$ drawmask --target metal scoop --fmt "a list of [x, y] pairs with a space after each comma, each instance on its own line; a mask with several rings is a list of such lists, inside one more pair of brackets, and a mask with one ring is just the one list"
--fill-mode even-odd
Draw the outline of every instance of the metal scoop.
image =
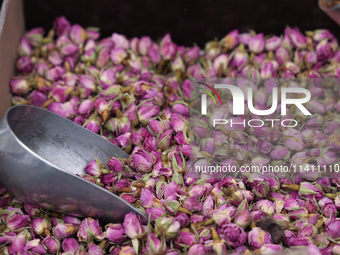
[[[319, 0], [319, 7], [330, 17], [339, 25], [340, 25], [340, 3], [333, 5], [333, 1], [331, 0]], [[330, 7], [325, 7], [328, 6]]]
[[100, 219], [103, 223], [114, 222], [122, 222], [126, 213], [134, 212], [141, 217], [143, 223], [147, 223], [147, 217], [140, 211], [118, 196], [101, 187], [83, 179], [75, 174], [85, 174], [85, 166], [96, 157], [104, 163], [106, 158], [116, 156], [127, 158], [128, 154], [105, 139], [73, 122], [54, 113], [38, 107], [25, 105], [20, 105], [9, 108], [0, 122], [0, 181], [9, 192], [24, 202], [39, 206], [45, 209], [79, 217], [91, 217]]

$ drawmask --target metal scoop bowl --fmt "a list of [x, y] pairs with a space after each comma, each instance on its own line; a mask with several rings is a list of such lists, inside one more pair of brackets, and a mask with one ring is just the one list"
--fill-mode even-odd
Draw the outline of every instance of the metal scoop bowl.
[[140, 211], [118, 196], [101, 187], [78, 176], [75, 174], [85, 174], [85, 166], [96, 157], [104, 163], [106, 158], [116, 156], [127, 158], [128, 154], [108, 141], [96, 134], [65, 118], [47, 110], [38, 107], [25, 105], [18, 105], [8, 109], [0, 123], [0, 181], [9, 192], [23, 202], [35, 205], [50, 211], [54, 211], [78, 217], [90, 217], [97, 218], [105, 223], [112, 222], [122, 222], [127, 213], [134, 212], [141, 217], [143, 224], [147, 223], [147, 217]]

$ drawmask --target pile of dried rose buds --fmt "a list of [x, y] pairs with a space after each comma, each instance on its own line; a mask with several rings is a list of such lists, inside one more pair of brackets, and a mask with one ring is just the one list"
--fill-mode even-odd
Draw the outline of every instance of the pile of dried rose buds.
[[[340, 219], [336, 218], [340, 207], [339, 178], [312, 178], [308, 175], [293, 179], [258, 178], [252, 179], [241, 175], [222, 179], [212, 178], [193, 178], [187, 171], [191, 152], [189, 124], [190, 78], [242, 77], [247, 78], [327, 78], [340, 76], [340, 53], [337, 39], [325, 29], [301, 33], [298, 28], [286, 28], [283, 35], [266, 37], [261, 33], [232, 31], [219, 41], [209, 41], [203, 51], [198, 46], [186, 47], [175, 44], [168, 33], [158, 43], [147, 37], [127, 39], [124, 35], [113, 33], [112, 37], [99, 40], [100, 35], [97, 29], [72, 25], [63, 16], [55, 20], [54, 27], [45, 35], [44, 29], [36, 28], [26, 33], [20, 43], [16, 65], [18, 75], [10, 83], [13, 105], [29, 104], [48, 109], [104, 137], [130, 154], [129, 159], [110, 158], [107, 165], [95, 160], [87, 164], [85, 178], [115, 193], [147, 214], [152, 224], [142, 225], [139, 217], [132, 213], [126, 214], [124, 222], [101, 226], [97, 219], [87, 218], [82, 220], [21, 203], [1, 188], [0, 254], [61, 254], [65, 255], [138, 254], [249, 254], [253, 252], [267, 254], [340, 254]], [[338, 155], [339, 144], [338, 121], [340, 106], [337, 90], [331, 97], [324, 97], [324, 88], [315, 86], [314, 91], [314, 115], [304, 132], [287, 131], [288, 143], [280, 143], [281, 135], [271, 129], [253, 131], [248, 141], [244, 136], [221, 132], [211, 137], [205, 137], [197, 147], [201, 154], [212, 155], [219, 144], [226, 143], [233, 148], [235, 153], [249, 153], [237, 144], [242, 140], [258, 154], [277, 160], [285, 160], [304, 163], [307, 157], [331, 166]], [[326, 118], [319, 112], [321, 108], [328, 113]], [[232, 164], [234, 159], [228, 158], [226, 164]], [[328, 146], [334, 150], [320, 151]]]

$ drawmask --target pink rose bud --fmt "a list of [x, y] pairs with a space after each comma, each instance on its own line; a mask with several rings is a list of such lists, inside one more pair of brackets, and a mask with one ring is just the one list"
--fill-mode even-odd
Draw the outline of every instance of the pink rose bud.
[[121, 223], [113, 224], [111, 223], [105, 226], [106, 231], [105, 234], [105, 235], [111, 242], [120, 243], [125, 241], [126, 239], [126, 237], [124, 233], [124, 229]]
[[57, 238], [48, 236], [42, 241], [43, 246], [44, 244], [46, 248], [48, 253], [56, 253], [60, 250], [61, 246], [61, 244], [59, 240]]
[[84, 28], [77, 24], [76, 24], [72, 26], [70, 32], [70, 37], [72, 41], [76, 44], [80, 44], [84, 42], [85, 42], [86, 38], [86, 32]]
[[249, 59], [249, 57], [247, 53], [242, 51], [241, 53], [241, 51], [237, 51], [233, 57], [232, 63], [233, 67], [237, 68], [241, 68], [239, 67], [243, 66], [248, 63]]
[[12, 93], [20, 95], [24, 95], [28, 93], [30, 90], [29, 84], [28, 84], [27, 80], [22, 77], [18, 77], [16, 78], [12, 78], [11, 83], [10, 81], [11, 91]]
[[30, 56], [32, 52], [32, 50], [29, 42], [27, 38], [23, 37], [21, 40], [19, 47], [18, 52], [20, 56]]
[[316, 53], [318, 62], [319, 61], [325, 61], [333, 57], [334, 55], [333, 47], [332, 47], [331, 43], [329, 43], [327, 39], [320, 41], [316, 47]]
[[234, 247], [238, 247], [244, 244], [247, 238], [247, 235], [243, 229], [243, 228], [237, 225], [232, 223], [229, 223], [222, 226], [222, 231], [224, 235], [224, 238], [229, 246]]
[[29, 103], [35, 106], [39, 106], [38, 107], [42, 106], [45, 101], [47, 100], [47, 96], [43, 93], [39, 91], [35, 91], [37, 90], [31, 92], [28, 98]]
[[41, 212], [39, 208], [35, 206], [28, 204], [25, 203], [24, 206], [24, 208], [28, 215], [32, 218], [37, 218], [41, 216]]
[[313, 51], [309, 51], [309, 53], [308, 51], [304, 57], [305, 62], [311, 65], [315, 65], [313, 64], [317, 63], [317, 56], [315, 52]]
[[126, 51], [122, 48], [115, 48], [113, 49], [112, 49], [110, 53], [110, 57], [113, 63], [117, 65], [118, 64], [122, 63], [122, 62], [127, 56], [127, 55]]
[[75, 217], [69, 216], [64, 216], [63, 221], [64, 219], [65, 223], [77, 225], [80, 225], [81, 224], [81, 220]]
[[129, 42], [125, 36], [120, 34], [114, 33], [113, 33], [111, 37], [111, 39], [114, 43], [114, 47], [116, 48], [120, 48], [125, 49], [125, 50], [129, 48]]
[[68, 43], [64, 44], [61, 48], [60, 51], [63, 56], [68, 56], [73, 55], [79, 52], [79, 47], [76, 45], [72, 43]]
[[218, 208], [214, 210], [213, 211], [211, 217], [217, 225], [222, 226], [222, 225], [230, 223], [235, 216], [236, 215], [236, 211], [235, 207], [231, 206], [229, 206], [224, 209], [220, 209]]
[[229, 59], [228, 60], [228, 55], [224, 54], [221, 54], [214, 59], [213, 64], [213, 65], [215, 72], [221, 74], [227, 68]]
[[191, 246], [198, 243], [199, 239], [198, 241], [198, 236], [194, 233], [184, 231], [180, 231], [180, 234], [184, 244], [190, 246]]
[[46, 254], [46, 250], [44, 246], [41, 244], [40, 243], [40, 239], [35, 239], [26, 243], [25, 247], [24, 248], [25, 252], [29, 252], [30, 251], [34, 254]]
[[270, 158], [276, 160], [280, 160], [290, 156], [290, 154], [288, 150], [285, 147], [279, 146], [277, 147], [276, 147], [270, 152], [269, 157]]
[[326, 225], [325, 230], [325, 234], [329, 237], [333, 239], [336, 239], [340, 237], [340, 221], [337, 221], [337, 220], [332, 223], [328, 225]]
[[288, 50], [282, 47], [280, 47], [275, 50], [275, 57], [279, 65], [283, 65], [285, 63], [290, 59], [289, 52], [287, 51]]
[[330, 33], [330, 31], [326, 29], [318, 29], [314, 31], [313, 35], [313, 39], [318, 42], [325, 39], [330, 39], [334, 36]]
[[304, 227], [299, 231], [299, 236], [305, 236], [310, 237], [314, 239], [318, 234], [318, 230], [315, 226], [311, 225], [308, 225]]
[[291, 41], [295, 48], [299, 49], [304, 48], [306, 47], [307, 43], [307, 39], [300, 31], [297, 27], [295, 28], [291, 28], [287, 27], [287, 33]]
[[57, 18], [54, 21], [54, 28], [56, 32], [56, 35], [60, 36], [68, 33], [71, 28], [71, 24], [70, 23], [65, 17], [62, 16]]
[[97, 120], [90, 120], [89, 122], [85, 124], [85, 128], [97, 134], [99, 132], [100, 128], [99, 121]]
[[323, 197], [323, 195], [322, 191], [317, 188], [317, 187], [310, 183], [306, 182], [301, 182], [300, 184], [300, 188], [298, 192], [298, 194], [302, 197], [309, 199], [313, 201], [315, 199], [313, 199], [314, 197], [317, 201]]
[[[30, 217], [27, 215], [22, 215], [22, 211], [21, 214], [13, 213], [15, 214], [9, 215], [7, 216], [6, 221], [7, 228], [14, 230], [22, 228], [26, 226], [30, 220]], [[9, 216], [11, 217], [8, 217]]]
[[129, 165], [133, 168], [135, 168], [138, 172], [142, 173], [146, 172], [150, 172], [152, 170], [152, 166], [155, 164], [156, 160], [156, 159], [153, 155], [148, 152], [144, 150], [138, 150], [137, 152], [129, 156]]
[[165, 252], [167, 247], [165, 239], [162, 236], [161, 239], [157, 238], [155, 234], [154, 233], [150, 233], [152, 234], [149, 234], [147, 240], [146, 249], [149, 253], [150, 254], [165, 254]]
[[264, 199], [263, 199], [259, 201], [258, 201], [255, 206], [256, 210], [260, 210], [266, 213], [272, 215], [274, 211], [275, 205], [274, 203], [268, 200]]
[[41, 218], [33, 219], [31, 224], [32, 226], [33, 231], [38, 235], [43, 235], [45, 232], [45, 230], [51, 230], [52, 226], [51, 222], [48, 216], [43, 217], [45, 218]]
[[25, 33], [24, 38], [28, 40], [28, 41], [32, 47], [36, 47], [40, 45], [43, 38], [43, 36], [45, 32], [43, 28], [35, 28]]
[[198, 197], [194, 196], [188, 198], [184, 201], [183, 206], [183, 207], [187, 209], [192, 212], [200, 212], [202, 209], [202, 205], [198, 199]]
[[148, 123], [148, 125], [150, 129], [154, 134], [158, 134], [162, 133], [167, 129], [169, 129], [169, 127], [164, 121], [160, 121], [153, 119], [151, 119]]
[[259, 139], [255, 146], [256, 146], [256, 148], [257, 152], [263, 155], [265, 155], [269, 154], [272, 150], [272, 144], [266, 140], [261, 138], [262, 139]]
[[116, 74], [114, 70], [109, 69], [105, 69], [100, 75], [100, 80], [102, 85], [104, 89], [108, 89], [111, 85], [113, 85], [116, 80]]
[[119, 159], [112, 157], [108, 162], [108, 166], [109, 170], [115, 172], [115, 173], [119, 173], [122, 172], [123, 168], [123, 164], [122, 163]]
[[117, 117], [115, 118], [109, 119], [106, 124], [106, 128], [114, 133], [114, 134], [118, 136], [126, 133], [131, 132], [131, 123], [127, 117], [122, 114], [120, 110], [116, 110], [116, 113]]
[[160, 217], [155, 220], [155, 234], [158, 236], [163, 236], [167, 239], [173, 238], [177, 236], [179, 234], [179, 230], [181, 226], [179, 222], [173, 218], [171, 217]]
[[255, 227], [248, 233], [248, 243], [251, 249], [254, 250], [259, 249], [265, 244], [272, 244], [272, 242], [271, 235], [267, 232], [263, 231], [261, 228]]
[[28, 104], [28, 102], [23, 97], [17, 96], [12, 96], [12, 101], [11, 99], [12, 105]]
[[101, 172], [101, 167], [102, 169], [103, 165], [99, 165], [96, 160], [92, 160], [92, 162], [91, 160], [85, 168], [85, 171], [91, 176], [98, 176], [96, 177], [100, 176]]
[[280, 38], [276, 36], [273, 36], [271, 37], [267, 39], [266, 38], [266, 43], [265, 47], [267, 51], [273, 51], [277, 49], [281, 44], [281, 38]]
[[298, 209], [290, 212], [287, 214], [290, 218], [297, 220], [302, 218], [306, 218], [308, 217], [308, 213], [307, 209], [303, 208], [302, 209]]
[[234, 30], [230, 32], [221, 40], [221, 44], [228, 49], [232, 49], [238, 45], [239, 39], [238, 41], [239, 34], [237, 29]]
[[163, 38], [160, 43], [160, 54], [164, 60], [169, 60], [174, 58], [175, 57], [177, 45], [172, 42], [170, 34], [166, 34]]
[[194, 47], [188, 49], [184, 54], [183, 58], [186, 63], [191, 64], [197, 61], [197, 60], [199, 56], [199, 52], [200, 50], [198, 46], [194, 46]]
[[138, 214], [136, 217], [135, 213], [131, 212], [127, 214], [126, 213], [123, 224], [125, 233], [130, 239], [138, 238], [138, 236], [142, 235], [143, 231], [142, 225], [141, 222], [140, 217]]
[[147, 55], [148, 52], [152, 44], [152, 41], [150, 37], [146, 36], [140, 38], [138, 46], [138, 50], [141, 55]]
[[249, 45], [248, 43], [249, 49], [250, 51], [257, 54], [261, 53], [264, 50], [265, 46], [265, 41], [263, 33], [261, 33], [254, 36], [249, 40]]
[[281, 245], [271, 244], [264, 244], [260, 249], [261, 254], [281, 254], [282, 252], [282, 247]]
[[193, 247], [192, 245], [188, 251], [187, 255], [205, 255], [206, 253], [205, 246], [201, 244], [194, 244]]
[[100, 37], [99, 28], [94, 27], [90, 27], [86, 29], [86, 35], [87, 39], [91, 39], [96, 40]]
[[153, 63], [159, 63], [161, 61], [161, 57], [159, 51], [159, 47], [156, 43], [152, 43], [152, 44], [148, 52], [148, 56]]
[[155, 197], [155, 196], [153, 188], [149, 187], [150, 188], [142, 188], [141, 194], [140, 197], [140, 202], [143, 207], [147, 209], [152, 207], [153, 205], [153, 200]]
[[73, 105], [69, 102], [65, 102], [67, 103], [52, 103], [48, 106], [48, 110], [58, 114], [66, 118], [72, 117], [76, 112], [74, 105]]
[[75, 234], [78, 228], [77, 226], [73, 224], [59, 223], [59, 225], [58, 223], [54, 229], [53, 227], [53, 232], [56, 237], [60, 240], [66, 238], [67, 238]]
[[86, 219], [82, 221], [81, 225], [79, 227], [78, 234], [77, 232], [78, 241], [83, 242], [88, 242], [94, 240], [94, 239], [98, 241], [102, 240], [104, 238], [104, 234], [103, 234], [100, 226], [98, 220], [95, 220], [91, 218], [86, 218]]
[[62, 243], [62, 248], [64, 252], [71, 252], [75, 253], [78, 249], [79, 247], [79, 243], [75, 240], [77, 239], [71, 238], [65, 238]]
[[88, 250], [87, 255], [104, 255], [104, 253], [102, 249], [100, 247], [93, 243], [94, 244], [92, 244], [88, 246]]
[[146, 209], [146, 212], [148, 216], [151, 215], [151, 221], [155, 221], [155, 219], [160, 217], [165, 216], [165, 210], [163, 208], [159, 207], [160, 208], [156, 207], [152, 207], [148, 209]]
[[160, 107], [149, 102], [143, 102], [137, 106], [137, 115], [140, 122], [145, 125], [147, 124], [149, 120], [155, 117], [159, 114]]
[[79, 105], [78, 110], [78, 114], [83, 115], [87, 117], [93, 113], [95, 106], [91, 99], [87, 99], [85, 100]]
[[22, 56], [18, 58], [16, 62], [16, 67], [19, 72], [23, 74], [28, 74], [32, 72], [34, 68], [34, 66], [33, 62], [32, 62], [30, 57], [26, 56]]
[[172, 130], [168, 130], [160, 134], [157, 138], [158, 148], [164, 150], [170, 147], [172, 142]]
[[119, 252], [119, 255], [134, 255], [136, 254], [134, 248], [130, 246], [123, 246]]

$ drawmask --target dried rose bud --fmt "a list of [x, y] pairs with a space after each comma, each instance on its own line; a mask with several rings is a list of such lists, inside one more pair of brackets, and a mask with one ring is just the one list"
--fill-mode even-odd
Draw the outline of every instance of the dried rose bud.
[[87, 218], [85, 219], [84, 219], [79, 227], [79, 229], [77, 235], [79, 241], [82, 242], [89, 242], [95, 239], [95, 240], [99, 241], [103, 239], [104, 238], [104, 234], [103, 234], [100, 226], [98, 220], [95, 220], [91, 218]]
[[287, 215], [291, 218], [297, 220], [302, 218], [306, 218], [308, 217], [308, 213], [307, 209], [303, 208], [301, 209], [297, 209], [288, 213]]
[[181, 226], [180, 223], [173, 218], [171, 217], [160, 217], [155, 220], [155, 234], [158, 236], [163, 236], [167, 239], [173, 238], [177, 236], [179, 234], [180, 226]]
[[166, 249], [167, 247], [165, 239], [162, 237], [159, 239], [154, 233], [150, 233], [152, 234], [148, 235], [146, 246], [146, 250], [150, 253], [148, 254], [165, 254]]
[[236, 210], [233, 206], [229, 206], [224, 209], [223, 210], [218, 208], [212, 211], [211, 217], [217, 225], [221, 226], [225, 224], [230, 223], [235, 216], [236, 214]]
[[151, 215], [150, 219], [151, 221], [155, 221], [155, 219], [160, 217], [165, 216], [165, 210], [163, 208], [159, 207], [153, 207], [146, 209], [146, 212], [148, 216]]
[[286, 148], [281, 146], [278, 146], [276, 147], [270, 152], [269, 157], [272, 159], [277, 160], [286, 159], [290, 158], [290, 153]]
[[333, 57], [334, 55], [333, 47], [332, 47], [331, 43], [328, 42], [328, 39], [324, 39], [317, 44], [316, 49], [317, 60], [320, 61], [325, 61]]
[[313, 200], [314, 197], [317, 200], [321, 199], [323, 196], [322, 191], [320, 191], [317, 187], [310, 183], [306, 182], [301, 182], [300, 184], [300, 188], [298, 192], [298, 193], [301, 197], [305, 197], [305, 198]]
[[221, 229], [224, 235], [224, 239], [225, 239], [227, 244], [232, 247], [238, 247], [244, 244], [247, 238], [247, 235], [241, 227], [237, 225], [232, 223], [229, 223], [224, 225], [223, 224], [222, 229]]
[[336, 239], [340, 237], [340, 222], [338, 221], [334, 221], [334, 222], [328, 225], [326, 225], [325, 230], [325, 234], [329, 237], [333, 239]]
[[125, 36], [120, 34], [114, 33], [113, 33], [111, 37], [111, 39], [114, 43], [114, 45], [116, 48], [119, 47], [124, 49], [128, 49], [129, 47], [129, 42]]
[[79, 243], [75, 240], [77, 239], [71, 238], [65, 238], [62, 243], [62, 248], [64, 252], [74, 252], [74, 253], [78, 250], [79, 246]]
[[30, 87], [27, 81], [24, 77], [17, 77], [12, 79], [10, 83], [11, 88], [11, 92], [18, 95], [24, 95], [26, 94], [30, 91]]
[[117, 65], [118, 64], [122, 63], [123, 61], [127, 56], [127, 55], [126, 51], [122, 48], [115, 48], [113, 49], [112, 49], [110, 53], [110, 57], [113, 63]]
[[164, 150], [170, 147], [172, 142], [172, 130], [168, 130], [160, 134], [157, 138], [158, 148]]
[[78, 114], [82, 115], [87, 116], [91, 115], [93, 113], [95, 106], [91, 99], [87, 99], [85, 100], [79, 105], [78, 110]]
[[41, 244], [40, 243], [40, 239], [34, 239], [32, 240], [27, 242], [24, 249], [26, 253], [27, 252], [32, 252], [34, 254], [46, 254], [46, 248]]
[[159, 106], [153, 104], [149, 102], [142, 102], [136, 107], [137, 111], [137, 115], [140, 122], [145, 125], [147, 124], [149, 120], [155, 117], [159, 114], [159, 110], [160, 110]]
[[91, 176], [98, 176], [96, 177], [100, 176], [101, 172], [101, 168], [105, 166], [101, 165], [100, 166], [96, 160], [92, 160], [92, 162], [91, 160], [85, 168], [85, 171]]
[[57, 238], [49, 236], [48, 236], [40, 243], [43, 244], [46, 248], [48, 253], [58, 253], [59, 249], [60, 251], [61, 245], [60, 240], [57, 239]]
[[276, 36], [273, 36], [271, 37], [267, 39], [266, 38], [266, 43], [265, 47], [267, 51], [273, 51], [277, 49], [281, 44], [281, 38], [280, 38]]
[[287, 27], [285, 31], [288, 35], [293, 45], [298, 49], [305, 48], [306, 44], [307, 44], [307, 40], [306, 38], [300, 31], [297, 27], [295, 28], [293, 28]]
[[126, 239], [125, 233], [122, 224], [118, 223], [114, 224], [111, 223], [105, 226], [106, 232], [105, 230], [105, 235], [111, 242], [120, 243], [125, 241]]
[[184, 231], [180, 231], [180, 234], [184, 244], [190, 246], [191, 246], [198, 243], [199, 239], [198, 241], [198, 236], [194, 233]]
[[267, 232], [263, 231], [261, 228], [255, 227], [248, 233], [248, 243], [251, 249], [254, 250], [259, 249], [265, 244], [272, 244], [272, 242], [271, 235]]
[[53, 232], [56, 237], [60, 240], [66, 238], [67, 238], [75, 234], [78, 228], [79, 227], [73, 224], [60, 223], [56, 225], [57, 226], [53, 228]]
[[256, 54], [260, 53], [264, 50], [265, 46], [265, 41], [263, 33], [260, 33], [260, 34], [253, 36], [249, 41], [249, 45], [248, 43], [249, 49], [250, 51], [256, 53]]
[[43, 218], [41, 218], [33, 219], [31, 224], [32, 226], [33, 231], [38, 235], [43, 235], [45, 232], [45, 230], [51, 230], [52, 226], [51, 222], [47, 215]]

